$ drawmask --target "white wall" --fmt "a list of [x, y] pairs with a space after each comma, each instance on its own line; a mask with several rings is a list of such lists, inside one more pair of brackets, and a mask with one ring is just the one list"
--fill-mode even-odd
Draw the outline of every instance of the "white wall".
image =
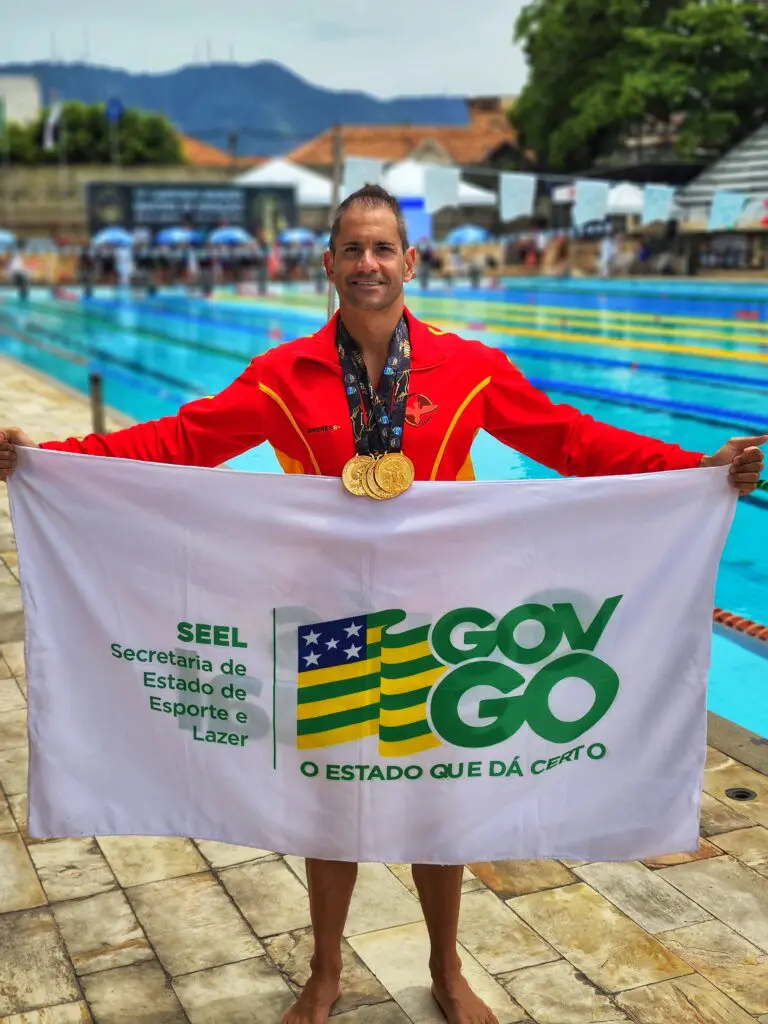
[[38, 80], [32, 76], [22, 76], [0, 75], [0, 95], [5, 101], [6, 120], [10, 123], [26, 124], [35, 120], [39, 115], [42, 105], [42, 95]]

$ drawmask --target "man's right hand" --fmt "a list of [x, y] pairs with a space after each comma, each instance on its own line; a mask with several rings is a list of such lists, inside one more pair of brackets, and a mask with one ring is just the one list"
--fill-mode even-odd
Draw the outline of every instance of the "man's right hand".
[[29, 447], [38, 447], [36, 443], [18, 427], [0, 427], [0, 481], [6, 481], [15, 470], [17, 458], [14, 446]]

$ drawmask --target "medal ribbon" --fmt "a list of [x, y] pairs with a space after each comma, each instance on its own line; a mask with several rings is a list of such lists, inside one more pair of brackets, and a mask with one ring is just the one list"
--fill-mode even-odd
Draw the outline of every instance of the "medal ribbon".
[[390, 342], [388, 358], [377, 389], [370, 381], [360, 349], [339, 317], [337, 333], [337, 348], [343, 373], [357, 455], [378, 456], [388, 452], [401, 452], [410, 374], [411, 350], [407, 321], [403, 315], [395, 329]]

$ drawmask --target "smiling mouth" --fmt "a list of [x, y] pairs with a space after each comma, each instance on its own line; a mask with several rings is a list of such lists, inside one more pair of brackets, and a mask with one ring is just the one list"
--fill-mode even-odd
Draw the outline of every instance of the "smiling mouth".
[[374, 287], [383, 285], [384, 281], [378, 280], [354, 280], [350, 282], [352, 286], [362, 288]]

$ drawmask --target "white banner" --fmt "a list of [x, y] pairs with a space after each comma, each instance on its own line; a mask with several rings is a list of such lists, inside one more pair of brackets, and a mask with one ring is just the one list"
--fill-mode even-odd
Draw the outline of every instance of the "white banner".
[[528, 217], [532, 215], [534, 210], [537, 182], [536, 176], [527, 174], [513, 173], [502, 173], [499, 180], [499, 200], [500, 216], [502, 221], [509, 221], [522, 217]]
[[459, 206], [460, 169], [456, 168], [433, 165], [426, 165], [424, 171], [424, 192], [425, 208], [428, 213], [435, 213], [447, 207]]
[[572, 212], [572, 222], [574, 227], [582, 227], [586, 224], [604, 219], [608, 211], [608, 203], [610, 188], [608, 182], [591, 180], [578, 180], [575, 186], [575, 200]]
[[350, 156], [345, 158], [341, 195], [342, 200], [362, 188], [367, 184], [381, 184], [383, 176], [383, 161]]
[[37, 837], [119, 834], [179, 835], [214, 839], [301, 855], [362, 861], [460, 863], [509, 858], [633, 859], [696, 848], [706, 729], [706, 691], [715, 577], [736, 502], [724, 470], [691, 470], [629, 477], [480, 483], [419, 483], [394, 501], [377, 502], [345, 494], [338, 479], [253, 474], [132, 462], [24, 449], [10, 489], [26, 613], [30, 744], [30, 834]]

